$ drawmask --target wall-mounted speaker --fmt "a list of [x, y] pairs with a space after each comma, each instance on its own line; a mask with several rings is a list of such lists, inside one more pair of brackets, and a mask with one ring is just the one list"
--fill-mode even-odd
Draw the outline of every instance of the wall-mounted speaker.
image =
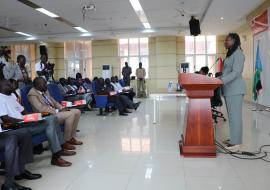
[[40, 55], [47, 54], [47, 49], [45, 45], [40, 45]]
[[201, 34], [200, 25], [200, 21], [193, 16], [192, 16], [189, 22], [190, 30], [190, 35], [197, 36], [200, 34]]

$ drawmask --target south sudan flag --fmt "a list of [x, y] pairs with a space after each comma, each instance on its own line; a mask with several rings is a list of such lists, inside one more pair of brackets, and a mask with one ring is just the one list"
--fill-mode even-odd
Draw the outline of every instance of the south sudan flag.
[[256, 101], [258, 97], [259, 93], [259, 92], [262, 88], [261, 78], [262, 66], [260, 52], [259, 42], [258, 41], [256, 56], [255, 72], [254, 76], [253, 85], [253, 99]]

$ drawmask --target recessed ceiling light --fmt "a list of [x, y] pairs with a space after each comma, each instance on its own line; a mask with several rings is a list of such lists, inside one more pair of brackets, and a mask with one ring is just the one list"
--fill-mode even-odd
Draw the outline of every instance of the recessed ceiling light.
[[59, 16], [43, 8], [37, 8], [36, 10], [50, 17], [54, 18], [58, 18]]
[[220, 17], [220, 20], [224, 20], [224, 17]]
[[14, 32], [17, 34], [24, 35], [22, 36], [32, 37], [32, 35], [26, 33], [20, 32]]
[[87, 33], [88, 31], [81, 27], [73, 27], [76, 29], [80, 31], [80, 32]]
[[151, 27], [149, 23], [143, 23], [143, 24], [146, 29], [150, 29]]

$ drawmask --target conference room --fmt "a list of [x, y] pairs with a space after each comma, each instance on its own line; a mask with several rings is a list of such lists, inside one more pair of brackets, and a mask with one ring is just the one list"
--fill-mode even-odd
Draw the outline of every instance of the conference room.
[[1, 0], [0, 15], [0, 178], [1, 190], [138, 190], [269, 190], [270, 162], [270, 76], [270, 27], [270, 0], [92, 0]]

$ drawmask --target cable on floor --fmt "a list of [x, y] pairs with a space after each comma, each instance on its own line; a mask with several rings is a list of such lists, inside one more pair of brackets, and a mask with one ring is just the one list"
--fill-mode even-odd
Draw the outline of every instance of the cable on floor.
[[235, 158], [245, 160], [262, 160], [268, 163], [270, 163], [270, 159], [268, 154], [270, 153], [270, 152], [264, 151], [263, 149], [267, 147], [270, 147], [270, 145], [263, 145], [260, 147], [258, 151], [254, 152], [240, 151], [234, 152], [230, 150], [227, 149], [227, 148], [217, 141], [214, 143], [217, 145], [218, 149], [218, 153], [227, 154]]

